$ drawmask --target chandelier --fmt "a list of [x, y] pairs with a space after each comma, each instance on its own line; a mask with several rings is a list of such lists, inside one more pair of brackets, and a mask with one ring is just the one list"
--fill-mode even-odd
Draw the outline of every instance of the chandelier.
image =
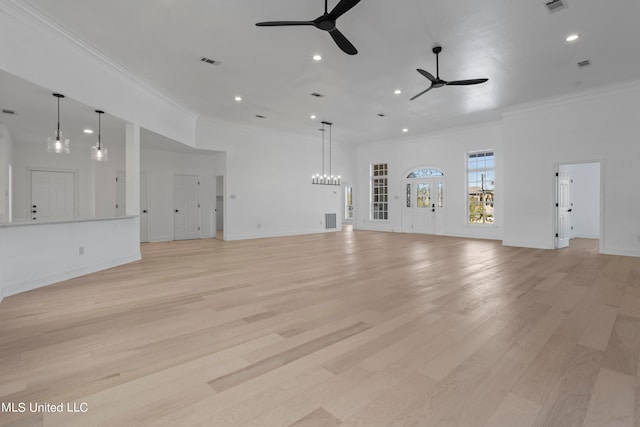
[[[322, 132], [322, 174], [316, 174], [312, 176], [312, 184], [327, 185], [333, 185], [337, 186], [341, 185], [341, 177], [332, 175], [332, 138], [331, 131], [332, 123], [324, 121], [322, 121], [322, 128], [318, 130]], [[329, 129], [329, 175], [325, 175], [325, 124]]]

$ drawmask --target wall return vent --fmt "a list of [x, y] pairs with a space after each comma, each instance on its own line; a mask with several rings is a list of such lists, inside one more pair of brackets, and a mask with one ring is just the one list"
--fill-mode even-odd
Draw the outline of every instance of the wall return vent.
[[337, 214], [335, 213], [326, 213], [325, 216], [325, 229], [329, 230], [330, 229], [336, 229], [337, 227]]

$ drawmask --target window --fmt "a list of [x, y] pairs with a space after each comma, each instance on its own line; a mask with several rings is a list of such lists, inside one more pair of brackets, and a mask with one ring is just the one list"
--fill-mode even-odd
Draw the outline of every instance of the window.
[[444, 176], [444, 174], [441, 170], [429, 168], [423, 168], [425, 169], [416, 170], [408, 174], [407, 178], [425, 178], [439, 176]]
[[388, 174], [387, 163], [381, 164], [371, 164], [371, 220], [388, 220]]
[[495, 173], [495, 161], [493, 151], [485, 151], [483, 152], [469, 153], [467, 156], [467, 175], [468, 221], [469, 224], [494, 224], [494, 195]]

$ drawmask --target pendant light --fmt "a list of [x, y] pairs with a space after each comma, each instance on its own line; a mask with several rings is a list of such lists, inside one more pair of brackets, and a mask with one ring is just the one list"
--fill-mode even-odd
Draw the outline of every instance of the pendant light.
[[[322, 121], [322, 128], [318, 130], [322, 132], [322, 174], [317, 174], [312, 176], [312, 184], [327, 185], [334, 185], [338, 186], [341, 185], [341, 177], [332, 175], [331, 163], [332, 159], [332, 142], [331, 131], [332, 123], [324, 121]], [[325, 165], [324, 161], [325, 147], [325, 125], [329, 126], [329, 177], [325, 173]]]
[[101, 121], [100, 119], [102, 114], [105, 112], [101, 110], [94, 110], [98, 115], [99, 126], [98, 127], [98, 137], [97, 144], [91, 148], [91, 159], [95, 161], [106, 161], [108, 158], [108, 152], [106, 148], [102, 147], [101, 140]]
[[57, 129], [54, 137], [48, 137], [47, 142], [47, 151], [52, 153], [61, 154], [70, 154], [70, 143], [69, 139], [65, 139], [60, 128], [60, 99], [65, 97], [63, 95], [58, 93], [54, 93], [53, 96], [57, 98]]

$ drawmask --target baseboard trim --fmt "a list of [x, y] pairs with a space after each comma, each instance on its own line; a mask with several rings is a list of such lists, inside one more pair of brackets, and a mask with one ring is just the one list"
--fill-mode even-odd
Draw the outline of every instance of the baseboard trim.
[[521, 247], [535, 249], [555, 249], [554, 247], [550, 246], [542, 245], [538, 243], [529, 242], [517, 241], [511, 241], [503, 240], [502, 244], [504, 246], [517, 247]]
[[329, 230], [301, 231], [296, 232], [278, 233], [253, 234], [241, 235], [226, 235], [224, 240], [226, 241], [255, 239], [264, 238], [281, 237], [294, 236], [314, 234], [331, 233], [342, 231], [339, 229], [331, 229]]

